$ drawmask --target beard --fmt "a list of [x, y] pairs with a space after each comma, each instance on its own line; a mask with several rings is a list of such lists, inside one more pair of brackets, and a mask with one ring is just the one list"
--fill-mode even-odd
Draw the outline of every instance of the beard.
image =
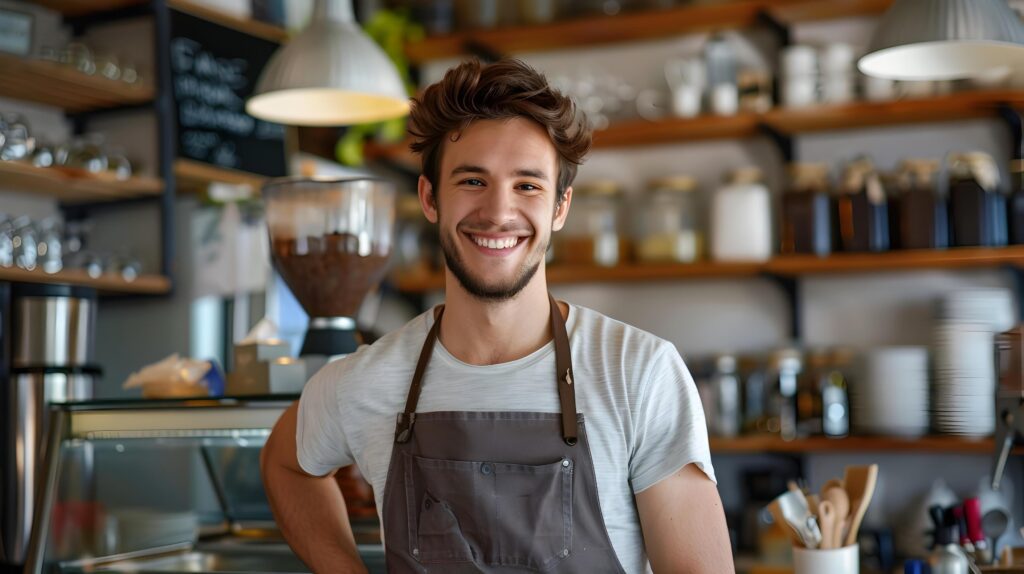
[[473, 296], [481, 300], [491, 302], [502, 302], [512, 299], [526, 287], [535, 275], [544, 259], [549, 241], [542, 242], [542, 248], [528, 253], [523, 265], [517, 270], [511, 279], [494, 284], [486, 282], [484, 278], [476, 276], [468, 269], [459, 253], [456, 243], [457, 239], [454, 235], [461, 232], [457, 230], [451, 233], [440, 232], [440, 245], [447, 266], [465, 290]]

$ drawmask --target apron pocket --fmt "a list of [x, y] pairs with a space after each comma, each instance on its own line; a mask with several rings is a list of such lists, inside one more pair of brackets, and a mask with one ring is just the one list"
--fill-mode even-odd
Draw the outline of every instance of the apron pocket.
[[420, 563], [475, 562], [479, 564], [514, 566], [543, 572], [568, 555], [572, 536], [572, 463], [562, 460], [544, 465], [525, 465], [494, 462], [457, 461], [424, 458], [402, 453], [409, 459], [405, 465], [405, 482], [411, 552]]

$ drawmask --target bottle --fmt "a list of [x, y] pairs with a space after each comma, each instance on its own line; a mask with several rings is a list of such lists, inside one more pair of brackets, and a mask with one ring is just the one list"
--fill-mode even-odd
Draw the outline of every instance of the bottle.
[[710, 257], [717, 261], [767, 261], [772, 255], [772, 240], [771, 201], [769, 190], [763, 183], [761, 170], [755, 167], [745, 167], [736, 170], [729, 175], [726, 185], [714, 193], [711, 204]]
[[714, 418], [712, 431], [713, 435], [721, 437], [734, 437], [739, 434], [741, 421], [740, 408], [740, 385], [736, 370], [737, 362], [735, 355], [719, 355], [715, 361], [715, 371], [711, 380], [711, 386], [714, 399]]

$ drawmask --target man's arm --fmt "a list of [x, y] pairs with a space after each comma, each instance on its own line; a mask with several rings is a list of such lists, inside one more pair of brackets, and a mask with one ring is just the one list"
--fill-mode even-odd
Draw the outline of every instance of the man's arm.
[[698, 574], [718, 574], [735, 571], [723, 508], [716, 485], [695, 464], [688, 464], [678, 471], [635, 495], [647, 553], [654, 572]]
[[299, 467], [296, 450], [296, 426], [298, 407], [298, 401], [286, 410], [276, 424], [260, 455], [263, 484], [277, 524], [291, 547], [314, 573], [367, 573], [358, 553], [345, 503], [338, 486], [331, 475], [318, 477], [307, 474]]

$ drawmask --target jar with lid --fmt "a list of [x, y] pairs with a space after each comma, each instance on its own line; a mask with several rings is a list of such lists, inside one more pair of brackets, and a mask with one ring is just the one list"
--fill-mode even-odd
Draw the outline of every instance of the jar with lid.
[[575, 187], [572, 208], [563, 228], [555, 237], [555, 259], [558, 264], [614, 266], [626, 259], [628, 243], [620, 231], [621, 189], [616, 182], [603, 180], [592, 182]]
[[438, 262], [443, 260], [437, 242], [437, 232], [423, 214], [418, 196], [410, 194], [402, 194], [396, 202], [396, 231], [395, 248], [393, 253], [395, 269], [405, 276], [411, 278], [421, 278], [440, 268]]
[[780, 253], [785, 255], [792, 254], [813, 254], [826, 257], [832, 250], [832, 227], [827, 164], [811, 163], [797, 163], [788, 168], [790, 181], [789, 189], [782, 195], [782, 214], [780, 230]]
[[762, 173], [759, 168], [750, 166], [737, 169], [728, 176], [726, 185], [715, 192], [711, 200], [710, 233], [710, 253], [713, 261], [765, 261], [772, 256], [771, 200], [769, 191], [762, 181]]
[[772, 354], [769, 362], [768, 373], [768, 397], [766, 413], [767, 430], [771, 433], [778, 434], [785, 440], [791, 440], [797, 436], [797, 397], [799, 377], [803, 369], [803, 362], [801, 352], [795, 349], [780, 349]]
[[890, 250], [888, 200], [880, 178], [869, 158], [861, 157], [847, 165], [839, 192], [836, 198], [836, 220], [840, 245], [843, 251], [852, 252], [877, 252]]
[[892, 235], [894, 246], [903, 249], [946, 249], [949, 245], [949, 223], [947, 198], [938, 190], [937, 175], [940, 165], [939, 161], [928, 159], [907, 159], [902, 162], [893, 180], [890, 220], [893, 224]]
[[734, 437], [739, 434], [741, 421], [740, 385], [737, 369], [737, 360], [735, 356], [723, 353], [715, 358], [714, 371], [710, 380], [710, 385], [712, 412], [712, 435], [722, 437]]
[[689, 176], [681, 175], [652, 180], [648, 184], [638, 223], [636, 253], [638, 260], [645, 262], [694, 262], [700, 258], [703, 240], [699, 220], [699, 210], [696, 180]]
[[1016, 159], [1010, 163], [1011, 193], [1009, 211], [1009, 224], [1010, 242], [1015, 245], [1019, 245], [1024, 244], [1024, 159]]
[[1000, 189], [1000, 176], [998, 166], [990, 155], [979, 151], [951, 155], [949, 159], [949, 189], [953, 242], [954, 246], [973, 246], [994, 247], [1007, 245], [1006, 199]]
[[807, 361], [807, 369], [806, 376], [801, 377], [797, 398], [798, 428], [801, 434], [823, 434], [830, 437], [842, 437], [848, 435], [849, 425], [849, 410], [846, 373], [849, 369], [853, 353], [848, 349], [841, 348], [832, 350], [818, 350], [809, 354]]

